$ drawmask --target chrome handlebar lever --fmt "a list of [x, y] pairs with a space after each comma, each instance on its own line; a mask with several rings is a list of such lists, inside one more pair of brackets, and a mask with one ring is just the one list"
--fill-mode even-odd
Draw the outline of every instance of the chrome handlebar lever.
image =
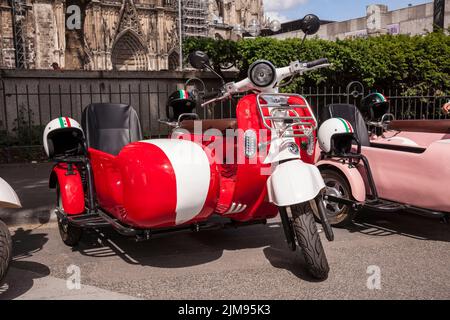
[[206, 107], [214, 103], [219, 102], [228, 98], [232, 96], [231, 95], [230, 93], [225, 93], [225, 94], [219, 97], [217, 97], [201, 104], [202, 107]]

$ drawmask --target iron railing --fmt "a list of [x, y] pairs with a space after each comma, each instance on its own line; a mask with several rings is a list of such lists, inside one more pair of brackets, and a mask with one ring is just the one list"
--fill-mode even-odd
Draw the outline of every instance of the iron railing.
[[[114, 82], [92, 81], [85, 83], [79, 81], [75, 83], [66, 79], [60, 83], [55, 82], [44, 84], [40, 82], [26, 81], [19, 82], [9, 81], [7, 85], [4, 80], [0, 80], [0, 147], [40, 145], [43, 129], [50, 120], [60, 116], [68, 116], [79, 121], [83, 110], [88, 104], [106, 102], [130, 104], [136, 109], [141, 120], [143, 130], [145, 137], [161, 137], [168, 134], [169, 128], [161, 124], [158, 120], [167, 118], [166, 113], [166, 104], [168, 96], [175, 90], [184, 84], [183, 80], [172, 81], [138, 80], [124, 84], [120, 81]], [[450, 94], [439, 96], [434, 96], [429, 93], [412, 96], [403, 96], [400, 90], [390, 89], [382, 92], [390, 102], [392, 113], [399, 119], [444, 119], [449, 117], [441, 112], [441, 106], [450, 99]], [[369, 93], [359, 82], [352, 82], [346, 87], [332, 87], [328, 88], [310, 87], [301, 89], [299, 93], [305, 96], [317, 115], [321, 114], [320, 109], [329, 104], [340, 103], [360, 104], [362, 97]], [[235, 107], [239, 97], [234, 99], [217, 105], [212, 112], [205, 108], [197, 107], [196, 112], [203, 118], [235, 118]], [[209, 82], [209, 89], [215, 87]]]

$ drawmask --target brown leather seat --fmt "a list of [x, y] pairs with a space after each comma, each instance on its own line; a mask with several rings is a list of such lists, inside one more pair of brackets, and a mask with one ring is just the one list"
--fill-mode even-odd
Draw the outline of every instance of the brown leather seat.
[[450, 120], [394, 120], [388, 125], [388, 129], [392, 130], [412, 132], [437, 133], [446, 133], [444, 134], [450, 133]]
[[187, 130], [191, 132], [194, 132], [196, 122], [199, 127], [201, 122], [202, 133], [210, 129], [216, 129], [220, 131], [225, 131], [228, 129], [237, 129], [237, 119], [209, 119], [207, 120], [185, 120], [180, 123], [180, 128]]

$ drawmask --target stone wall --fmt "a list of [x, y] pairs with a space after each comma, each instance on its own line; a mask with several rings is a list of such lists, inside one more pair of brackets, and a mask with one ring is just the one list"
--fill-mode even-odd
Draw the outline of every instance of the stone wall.
[[14, 68], [15, 64], [15, 53], [13, 35], [13, 28], [12, 21], [11, 10], [6, 0], [0, 0], [0, 68]]

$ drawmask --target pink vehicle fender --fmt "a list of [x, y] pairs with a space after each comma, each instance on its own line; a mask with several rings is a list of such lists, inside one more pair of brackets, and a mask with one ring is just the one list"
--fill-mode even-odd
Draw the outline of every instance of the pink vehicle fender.
[[334, 160], [322, 160], [315, 164], [320, 169], [331, 168], [343, 174], [346, 178], [350, 185], [353, 198], [359, 202], [364, 202], [366, 199], [366, 188], [364, 180], [361, 174], [357, 168], [349, 168], [348, 164], [344, 164], [338, 161]]
[[61, 198], [62, 202], [62, 206], [66, 214], [71, 215], [76, 215], [84, 213], [85, 209], [85, 200], [83, 187], [80, 174], [74, 165], [71, 173], [69, 175], [67, 168], [67, 164], [59, 164], [54, 167], [50, 177], [50, 188], [56, 188], [56, 184], [58, 183], [60, 187]]

